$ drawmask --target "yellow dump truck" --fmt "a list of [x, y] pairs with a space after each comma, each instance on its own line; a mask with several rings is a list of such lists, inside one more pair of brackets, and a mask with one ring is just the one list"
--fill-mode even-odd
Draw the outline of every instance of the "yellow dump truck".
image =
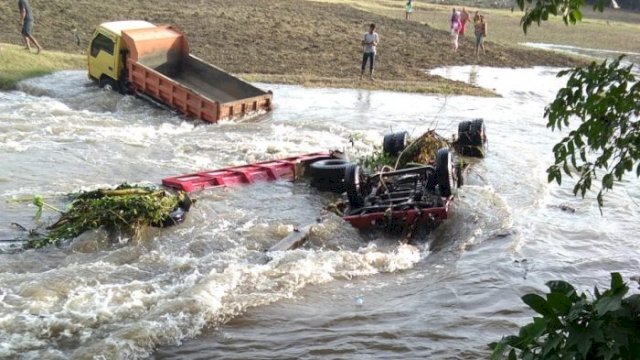
[[264, 91], [190, 54], [187, 40], [183, 33], [174, 27], [166, 25], [156, 26], [148, 21], [128, 21], [106, 22], [97, 27], [91, 39], [88, 51], [88, 61], [89, 77], [98, 83], [100, 87], [111, 89], [125, 93], [131, 93], [163, 104], [188, 116], [215, 123], [220, 120], [241, 117], [251, 113], [270, 111], [272, 103], [272, 93]]

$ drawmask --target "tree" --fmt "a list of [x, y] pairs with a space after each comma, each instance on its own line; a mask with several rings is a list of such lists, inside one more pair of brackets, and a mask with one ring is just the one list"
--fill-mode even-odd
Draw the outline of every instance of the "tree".
[[[548, 120], [547, 126], [553, 130], [570, 126], [572, 120], [577, 119], [582, 123], [553, 148], [555, 163], [547, 169], [549, 183], [556, 180], [560, 185], [563, 172], [571, 177], [577, 172], [580, 177], [573, 189], [574, 195], [581, 193], [582, 197], [591, 189], [593, 180], [599, 178], [599, 171], [603, 171], [600, 189], [597, 196], [599, 208], [603, 205], [604, 193], [612, 189], [615, 181], [620, 181], [627, 172], [632, 172], [635, 167], [636, 177], [640, 175], [640, 85], [632, 71], [634, 65], [622, 66], [619, 59], [610, 62], [605, 61], [600, 64], [593, 63], [586, 67], [580, 67], [560, 72], [558, 76], [569, 76], [567, 85], [559, 91], [555, 99], [545, 110], [545, 116]], [[551, 15], [561, 15], [566, 25], [573, 24], [582, 19], [581, 9], [585, 4], [585, 0], [534, 0], [517, 0], [518, 7], [525, 12], [521, 20], [524, 33], [534, 22], [539, 25]], [[594, 0], [593, 9], [602, 11], [607, 0]]]
[[[525, 13], [521, 19], [521, 23], [525, 34], [534, 21], [539, 27], [542, 21], [547, 21], [550, 15], [556, 16], [561, 15], [565, 24], [576, 24], [576, 22], [582, 20], [582, 14], [581, 9], [585, 4], [585, 0], [536, 0], [535, 5], [531, 5], [534, 0], [516, 0], [518, 7]], [[593, 0], [593, 6], [594, 10], [603, 11], [606, 2], [611, 0]]]
[[562, 171], [570, 176], [573, 172], [569, 162], [580, 176], [573, 190], [574, 194], [580, 193], [584, 197], [587, 190], [591, 188], [592, 179], [597, 178], [599, 169], [604, 169], [605, 173], [601, 181], [602, 185], [597, 197], [598, 205], [603, 206], [603, 193], [613, 188], [614, 179], [619, 181], [628, 172], [632, 172], [635, 166], [636, 175], [640, 177], [640, 123], [638, 119], [640, 112], [640, 85], [632, 73], [632, 65], [620, 67], [620, 58], [609, 63], [605, 61], [600, 64], [593, 63], [587, 67], [560, 72], [559, 76], [569, 75], [567, 86], [559, 90], [555, 100], [546, 108], [545, 115], [548, 119], [548, 127], [560, 129], [564, 126], [569, 126], [571, 118], [580, 118], [581, 124], [573, 130], [554, 147], [555, 164], [548, 168], [548, 180], [561, 183]]
[[601, 293], [596, 286], [594, 290], [595, 297], [591, 300], [585, 293], [578, 294], [572, 284], [562, 281], [553, 281], [546, 283], [550, 290], [545, 297], [534, 294], [523, 295], [522, 300], [542, 317], [534, 317], [533, 322], [522, 327], [518, 335], [505, 337], [499, 342], [489, 344], [493, 351], [491, 360], [514, 359], [518, 356], [522, 359], [574, 359], [578, 360], [605, 359], [638, 359], [640, 355], [640, 295], [636, 294], [625, 297], [629, 289], [619, 273], [612, 273], [610, 288]]
[[[549, 182], [555, 180], [560, 184], [563, 172], [571, 177], [574, 170], [581, 175], [573, 190], [584, 197], [598, 171], [603, 169], [602, 186], [597, 196], [599, 207], [603, 205], [603, 192], [613, 188], [614, 180], [621, 180], [626, 173], [636, 168], [636, 175], [640, 177], [640, 86], [632, 72], [632, 65], [623, 67], [619, 58], [611, 62], [597, 63], [560, 72], [558, 76], [569, 76], [566, 86], [559, 90], [555, 100], [544, 110], [551, 130], [569, 126], [575, 118], [581, 123], [553, 148], [556, 163], [547, 169]], [[532, 323], [522, 326], [517, 336], [508, 336], [490, 346], [493, 350], [491, 359], [585, 359], [640, 359], [640, 295], [625, 296], [629, 290], [619, 273], [611, 273], [611, 288], [602, 293], [595, 287], [595, 298], [591, 301], [584, 293], [578, 294], [573, 286], [563, 281], [547, 282], [550, 292], [544, 297], [534, 294], [523, 295], [522, 301], [543, 317], [534, 317]], [[565, 24], [574, 24], [582, 19], [581, 9], [586, 0], [538, 0], [532, 5], [533, 0], [517, 0], [519, 8], [525, 12], [521, 22], [525, 34], [530, 24], [548, 20], [549, 14], [562, 16]], [[605, 0], [595, 0], [594, 9], [603, 11]]]

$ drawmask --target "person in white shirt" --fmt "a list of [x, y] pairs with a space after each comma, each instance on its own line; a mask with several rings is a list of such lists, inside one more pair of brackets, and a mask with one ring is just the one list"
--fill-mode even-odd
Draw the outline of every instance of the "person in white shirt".
[[369, 60], [370, 70], [370, 80], [373, 81], [374, 80], [373, 75], [375, 63], [376, 47], [379, 42], [379, 38], [378, 34], [374, 31], [376, 26], [375, 24], [370, 24], [368, 32], [364, 33], [363, 38], [361, 43], [363, 47], [363, 57], [361, 69], [360, 80], [362, 80], [366, 66], [366, 65]]

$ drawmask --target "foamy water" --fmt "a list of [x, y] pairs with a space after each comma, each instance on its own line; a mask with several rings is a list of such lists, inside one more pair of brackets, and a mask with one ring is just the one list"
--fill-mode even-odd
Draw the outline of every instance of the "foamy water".
[[[65, 206], [65, 193], [128, 182], [159, 183], [164, 176], [348, 146], [352, 137], [359, 152], [369, 151], [391, 129], [419, 134], [432, 127], [447, 135], [456, 131], [458, 122], [481, 116], [488, 123], [490, 156], [474, 164], [466, 185], [460, 191], [450, 219], [416, 246], [399, 244], [396, 237], [376, 232], [360, 233], [333, 215], [314, 231], [307, 246], [294, 251], [267, 254], [263, 252], [294, 228], [319, 218], [330, 197], [303, 184], [282, 182], [201, 192], [186, 222], [172, 229], [151, 229], [141, 240], [111, 239], [102, 231], [88, 233], [62, 247], [0, 255], [0, 357], [32, 359], [225, 358], [468, 358], [487, 357], [487, 344], [514, 330], [530, 316], [518, 298], [526, 292], [544, 289], [545, 281], [563, 279], [585, 285], [607, 284], [609, 271], [620, 271], [627, 277], [639, 274], [638, 217], [639, 182], [632, 177], [607, 195], [605, 212], [601, 217], [592, 193], [586, 201], [572, 196], [570, 182], [561, 187], [547, 183], [545, 170], [553, 160], [551, 148], [562, 136], [547, 129], [542, 110], [563, 83], [550, 68], [508, 70], [477, 67], [455, 67], [435, 71], [442, 75], [494, 89], [503, 97], [488, 98], [429, 96], [378, 91], [306, 89], [294, 86], [260, 85], [274, 91], [276, 107], [269, 115], [243, 122], [208, 125], [192, 122], [135, 98], [99, 90], [90, 83], [83, 72], [64, 72], [24, 82], [20, 91], [0, 93], [0, 238], [9, 239], [24, 235], [9, 223], [14, 221], [32, 229], [34, 208], [27, 199], [41, 193], [52, 205]], [[575, 212], [562, 211], [558, 205], [574, 206]], [[44, 223], [56, 218], [50, 212]]]

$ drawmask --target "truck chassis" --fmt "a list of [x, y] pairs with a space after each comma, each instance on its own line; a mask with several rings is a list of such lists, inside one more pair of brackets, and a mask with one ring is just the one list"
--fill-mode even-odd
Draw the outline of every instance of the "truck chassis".
[[[342, 153], [333, 152], [320, 152], [226, 168], [199, 172], [166, 178], [162, 180], [164, 186], [189, 193], [210, 188], [233, 186], [263, 181], [285, 180], [294, 181], [303, 177], [311, 177], [311, 185], [320, 189], [345, 194], [346, 201], [342, 211], [342, 218], [356, 228], [361, 229], [375, 227], [382, 228], [393, 225], [414, 227], [419, 224], [434, 226], [447, 219], [455, 188], [463, 184], [462, 178], [467, 166], [460, 162], [454, 160], [453, 151], [459, 156], [484, 157], [487, 149], [486, 131], [482, 119], [460, 122], [458, 134], [451, 143], [451, 148], [442, 148], [438, 150], [435, 161], [430, 164], [413, 164], [403, 169], [372, 174], [364, 174], [360, 166], [343, 159]], [[299, 245], [310, 227], [306, 226], [304, 231], [295, 233], [283, 240], [282, 244], [276, 245], [274, 249], [292, 248]]]

